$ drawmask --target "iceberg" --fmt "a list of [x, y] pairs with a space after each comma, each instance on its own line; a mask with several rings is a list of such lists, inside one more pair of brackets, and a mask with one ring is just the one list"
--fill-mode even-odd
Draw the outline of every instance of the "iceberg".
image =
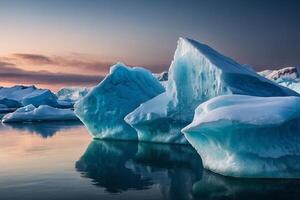
[[164, 71], [160, 73], [156, 73], [152, 74], [160, 81], [163, 82], [168, 80], [168, 72], [166, 71]]
[[72, 104], [63, 102], [62, 101], [58, 101], [57, 96], [49, 90], [47, 89], [39, 89], [34, 86], [29, 86], [15, 85], [17, 86], [9, 87], [0, 87], [0, 104], [3, 104], [10, 108], [15, 108], [15, 109], [20, 107], [29, 105], [31, 104], [37, 107], [41, 105], [48, 105], [54, 107], [72, 107]]
[[242, 95], [224, 95], [212, 99], [199, 105], [195, 111], [194, 121], [182, 130], [186, 138], [197, 151], [201, 157], [205, 168], [217, 173], [228, 176], [238, 177], [261, 178], [300, 178], [300, 97], [258, 97]]
[[57, 96], [59, 100], [64, 101], [72, 102], [74, 103], [84, 97], [90, 90], [90, 88], [84, 87], [66, 87], [61, 89], [57, 92]]
[[2, 118], [2, 122], [4, 123], [19, 122], [23, 122], [44, 121], [58, 121], [62, 120], [66, 121], [73, 120], [79, 120], [71, 109], [62, 109], [56, 108], [46, 105], [42, 105], [37, 108], [33, 105], [31, 104], [24, 107], [19, 108], [15, 111], [11, 113], [7, 114]]
[[54, 107], [59, 107], [59, 105], [57, 101], [57, 96], [47, 89], [43, 90], [37, 90], [23, 97], [21, 102], [23, 106], [26, 106], [31, 104], [37, 107], [41, 105], [48, 105]]
[[3, 98], [4, 99], [0, 99], [0, 113], [5, 113], [10, 112], [15, 110], [16, 108], [21, 107], [21, 104], [17, 101], [9, 99]]
[[298, 67], [287, 67], [277, 70], [265, 70], [258, 73], [261, 74], [261, 75], [281, 85], [297, 92], [298, 93], [300, 93], [300, 72]]
[[240, 64], [216, 51], [210, 47], [190, 39], [180, 38], [177, 47], [173, 60], [168, 73], [169, 76], [166, 88], [166, 92], [142, 104], [135, 110], [124, 118], [126, 122], [136, 129], [140, 141], [148, 141], [170, 143], [187, 143], [180, 130], [192, 121], [195, 108], [201, 103], [219, 95], [230, 94], [238, 94], [267, 97], [268, 96], [299, 96], [299, 94], [289, 89], [279, 85], [259, 75], [248, 66]]
[[9, 87], [0, 87], [0, 98], [2, 99], [4, 98], [21, 102], [23, 97], [36, 91], [37, 90], [39, 90], [34, 86], [29, 86], [15, 85], [17, 86]]
[[300, 75], [299, 74], [299, 69], [296, 67], [287, 67], [277, 70], [265, 70], [258, 73], [265, 77], [269, 79], [274, 81], [282, 79], [290, 79], [294, 80], [295, 79], [299, 79]]
[[86, 126], [93, 137], [101, 139], [105, 138], [127, 140], [137, 140], [137, 135], [135, 130], [127, 124], [125, 123], [124, 118], [127, 114], [131, 112], [142, 103], [165, 91], [164, 87], [159, 82], [148, 70], [142, 68], [136, 67], [131, 68], [124, 65], [124, 64], [119, 63], [111, 67], [110, 72], [102, 82], [91, 90], [89, 93], [75, 104], [75, 112], [80, 119]]

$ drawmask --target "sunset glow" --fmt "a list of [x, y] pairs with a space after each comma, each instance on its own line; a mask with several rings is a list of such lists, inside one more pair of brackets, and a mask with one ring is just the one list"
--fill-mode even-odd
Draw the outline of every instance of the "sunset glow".
[[[299, 64], [300, 41], [299, 4], [292, 0], [288, 4], [282, 1], [270, 3], [266, 1], [248, 4], [248, 1], [241, 1], [231, 0], [225, 3], [218, 1], [194, 1], [190, 4], [183, 1], [177, 1], [175, 5], [172, 1], [132, 1], [128, 2], [116, 0], [112, 1], [61, 1], [57, 0], [49, 1], [27, 0], [22, 1], [10, 0], [2, 0], [0, 4], [0, 75], [1, 79], [0, 84], [4, 86], [18, 84], [34, 84], [40, 87], [46, 87], [56, 90], [61, 86], [80, 85], [88, 86], [97, 84], [107, 73], [110, 65], [120, 61], [132, 66], [137, 65], [146, 67], [156, 72], [167, 70], [171, 62], [177, 40], [180, 36], [189, 37], [208, 44], [242, 63], [251, 64], [255, 69], [278, 68], [284, 66], [293, 66]], [[44, 74], [43, 80], [37, 78], [42, 70]], [[57, 78], [52, 79], [57, 73], [62, 74]], [[28, 78], [28, 73], [33, 75]], [[16, 72], [16, 68], [22, 70]], [[46, 78], [48, 72], [50, 78]], [[66, 82], [62, 77], [66, 76]], [[77, 76], [70, 80], [73, 75]]]

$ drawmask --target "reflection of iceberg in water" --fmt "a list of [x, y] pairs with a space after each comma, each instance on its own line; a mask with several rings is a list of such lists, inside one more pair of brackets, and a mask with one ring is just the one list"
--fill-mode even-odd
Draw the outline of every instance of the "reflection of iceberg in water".
[[120, 141], [93, 141], [89, 146], [85, 153], [76, 164], [76, 169], [83, 174], [84, 177], [91, 178], [96, 186], [104, 187], [109, 192], [121, 192], [130, 189], [146, 189], [150, 187], [158, 186], [164, 199], [192, 199], [192, 185], [200, 178], [202, 167], [200, 158], [194, 149], [187, 145], [174, 145], [160, 144], [140, 143]]
[[288, 199], [290, 200], [299, 199], [300, 193], [300, 180], [294, 179], [250, 179], [236, 178], [226, 177], [204, 170], [203, 172], [201, 180], [194, 184], [193, 189], [193, 194], [194, 198], [199, 199], [206, 199], [213, 200], [226, 199], [259, 200], [263, 199], [282, 200]]
[[36, 134], [44, 138], [46, 138], [54, 136], [57, 132], [62, 131], [68, 129], [77, 128], [78, 126], [82, 126], [82, 123], [78, 121], [67, 121], [63, 122], [46, 122], [26, 123], [14, 123], [6, 124], [3, 126], [8, 127], [21, 131], [25, 131], [34, 134]]
[[175, 200], [178, 199], [183, 200], [188, 199], [192, 199], [192, 187], [195, 182], [200, 179], [202, 170], [202, 165], [201, 160], [195, 150], [188, 145], [171, 145], [163, 144], [143, 143], [139, 143], [139, 147], [137, 152], [134, 158], [134, 163], [135, 171], [137, 171], [145, 177], [150, 177], [155, 183], [159, 184], [161, 192], [165, 199]]
[[134, 155], [137, 150], [137, 143], [133, 142], [113, 141], [100, 141], [96, 140], [91, 143], [86, 151], [79, 161], [76, 162], [76, 169], [84, 175], [82, 176], [93, 179], [94, 184], [98, 186], [104, 187], [107, 191], [112, 193], [125, 191], [129, 189], [136, 189], [138, 190], [145, 189], [153, 183], [148, 178], [144, 178], [140, 175], [135, 173], [132, 169], [127, 168], [126, 165]]
[[[199, 199], [203, 200], [236, 199], [250, 200], [271, 199], [290, 200], [299, 199], [300, 193], [300, 180], [246, 179], [229, 178], [203, 170], [201, 160], [195, 150], [188, 145], [175, 145], [144, 143], [140, 143], [121, 141], [93, 141], [89, 146], [85, 153], [76, 164], [76, 169], [81, 172], [83, 177], [92, 179], [94, 185], [104, 188], [109, 192], [123, 192], [131, 189], [136, 190], [142, 190], [150, 188], [152, 192], [159, 191], [159, 199], [172, 200], [194, 200]], [[140, 199], [139, 194], [137, 199]]]

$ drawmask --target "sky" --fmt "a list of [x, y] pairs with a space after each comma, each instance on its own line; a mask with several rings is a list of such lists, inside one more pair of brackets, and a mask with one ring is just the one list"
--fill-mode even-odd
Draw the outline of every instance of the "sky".
[[276, 69], [287, 66], [300, 66], [300, 1], [295, 0], [153, 0], [31, 0], [0, 0], [0, 86], [9, 86], [17, 84], [35, 85], [57, 91], [60, 87], [69, 86], [91, 86], [97, 84], [106, 74], [113, 63], [120, 62], [133, 66], [143, 66], [155, 72], [167, 70], [172, 60], [177, 43], [178, 37], [187, 37], [209, 45], [225, 55], [230, 57], [243, 64], [249, 64], [259, 71], [265, 69]]

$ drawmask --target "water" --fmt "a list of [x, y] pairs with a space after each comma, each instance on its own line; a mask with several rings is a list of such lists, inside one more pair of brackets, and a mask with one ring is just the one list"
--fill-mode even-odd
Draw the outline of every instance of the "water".
[[92, 141], [85, 128], [80, 123], [40, 123], [38, 124], [0, 125], [0, 200], [13, 200], [20, 199], [24, 200], [47, 199], [53, 200], [84, 199], [101, 199], [106, 200], [122, 199], [131, 200], [140, 199], [144, 200], [157, 199], [173, 200], [216, 199], [300, 199], [300, 180], [256, 180], [228, 178], [211, 173], [203, 169], [200, 157], [189, 145], [171, 145], [113, 141]]

